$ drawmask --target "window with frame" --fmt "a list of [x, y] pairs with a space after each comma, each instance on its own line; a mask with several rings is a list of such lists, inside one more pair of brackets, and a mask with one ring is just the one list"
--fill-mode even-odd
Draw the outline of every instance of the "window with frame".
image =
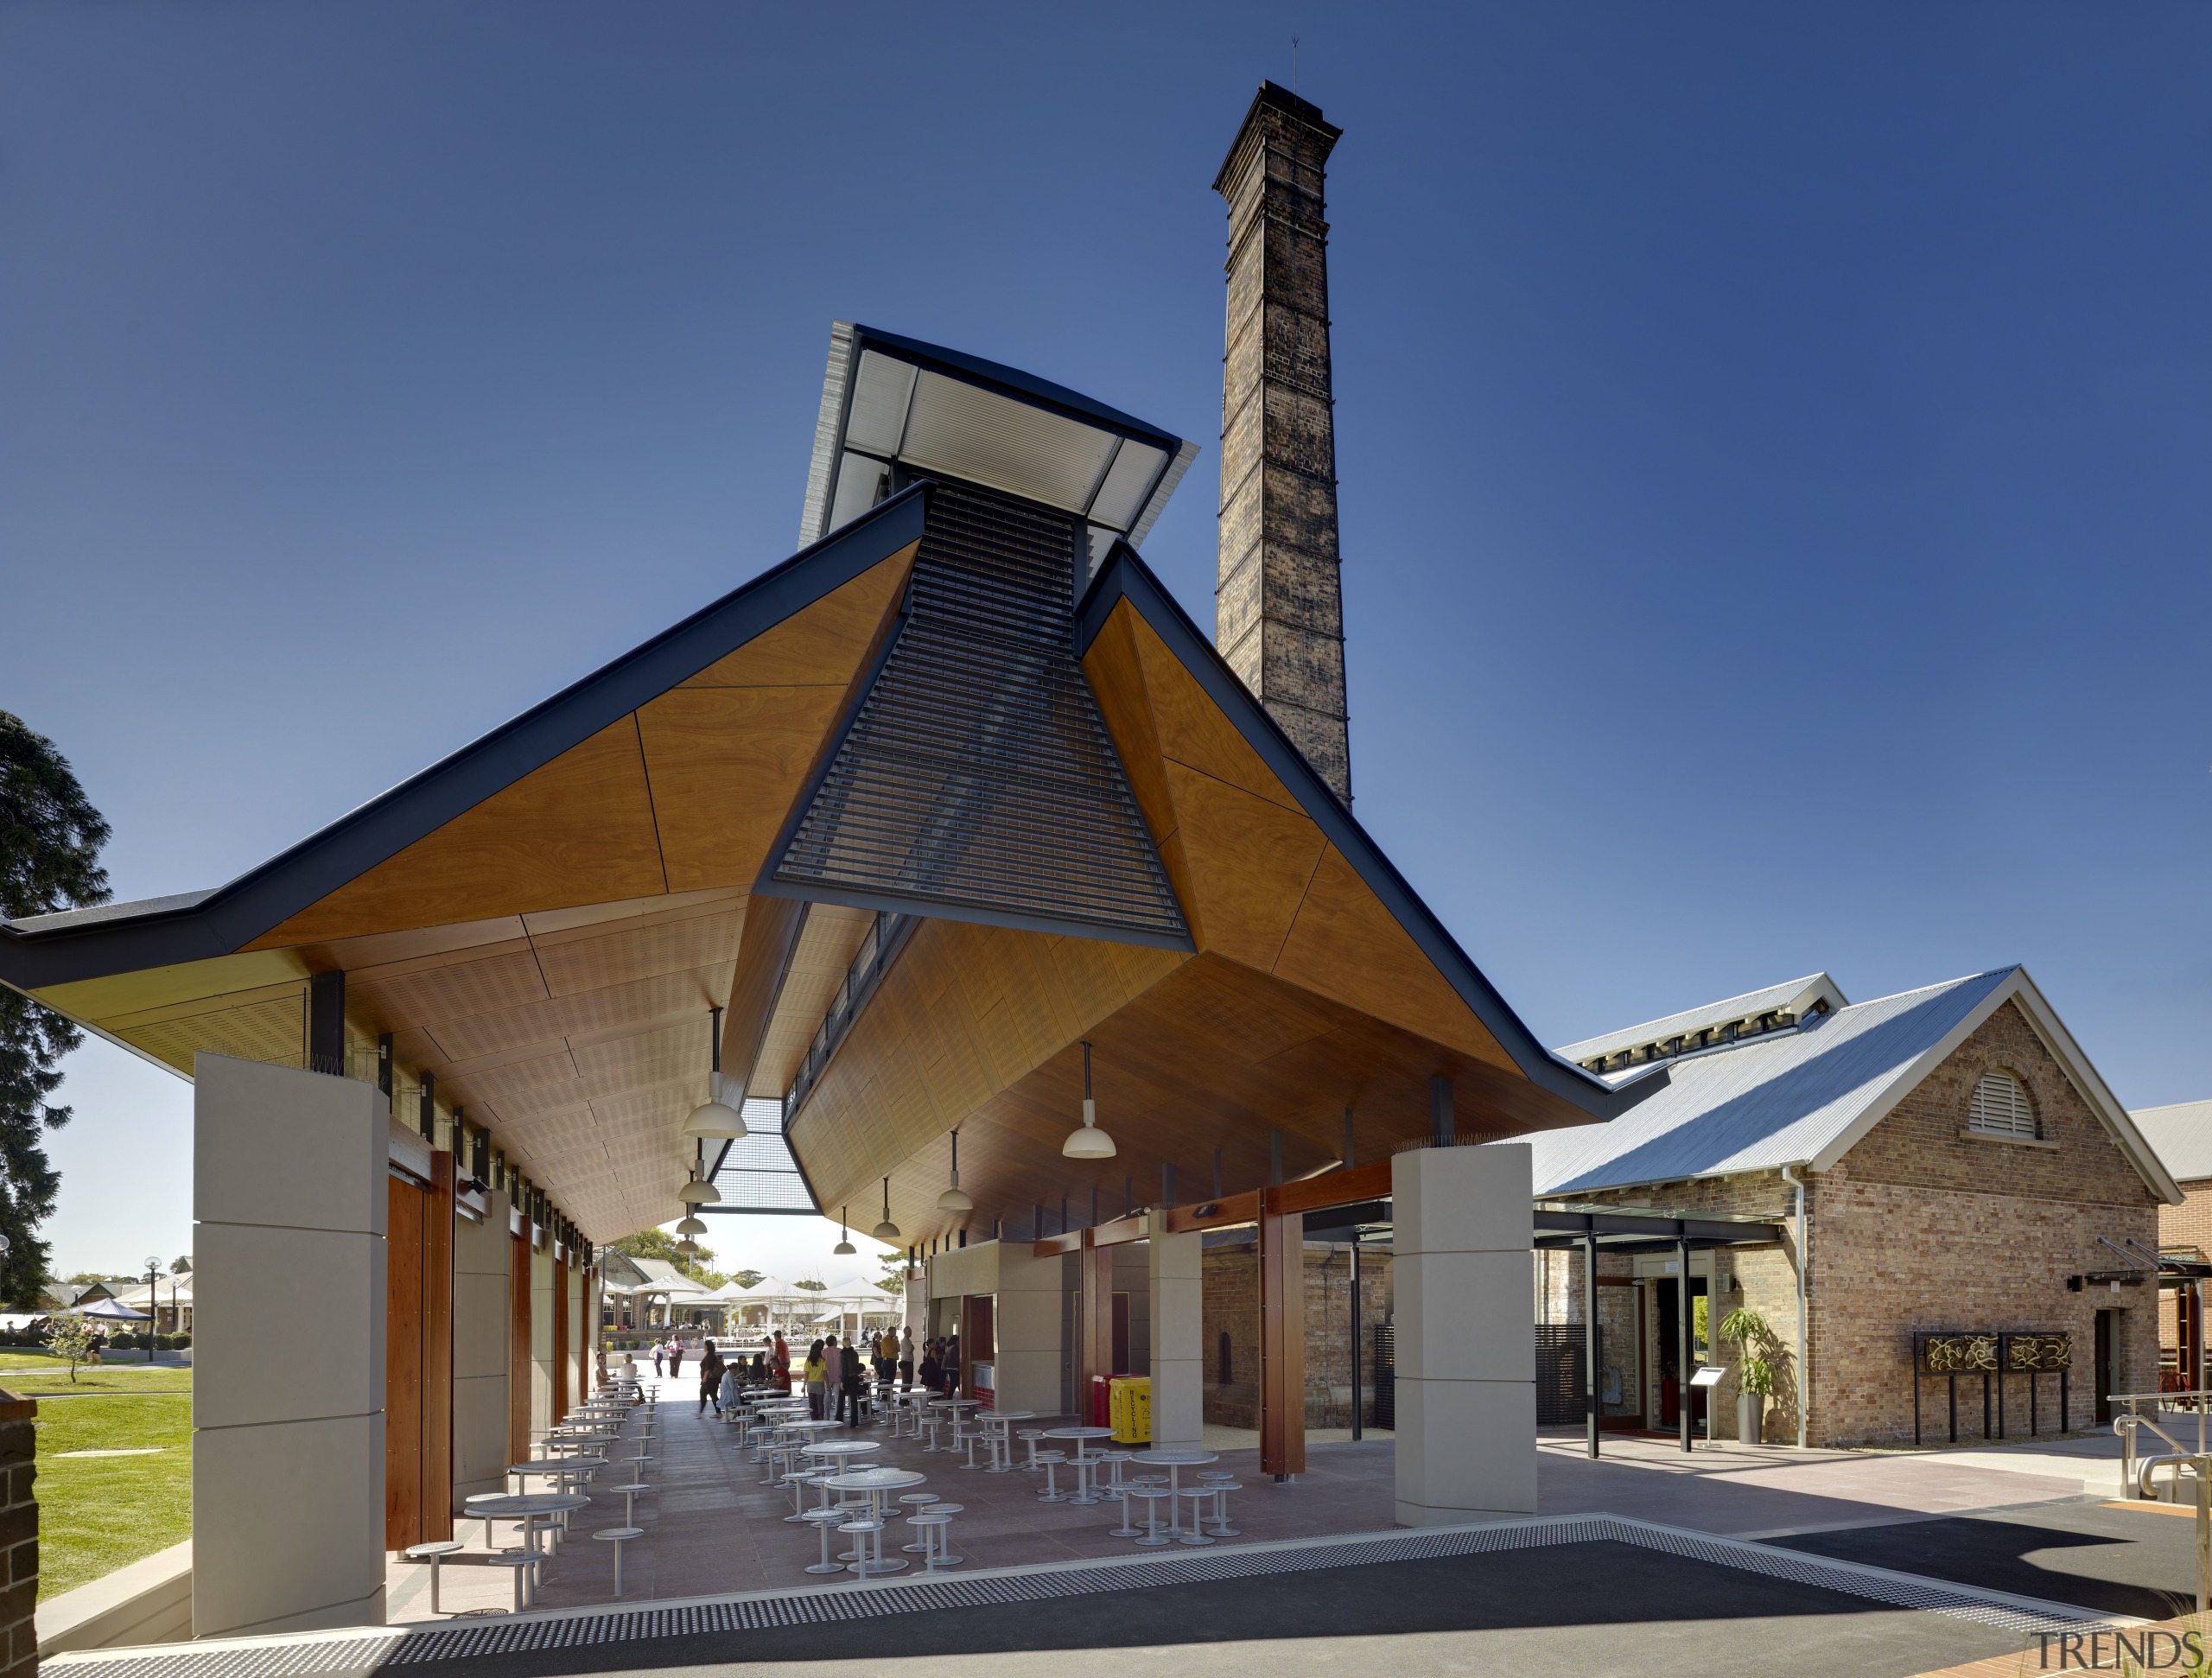
[[2034, 1139], [2038, 1136], [2038, 1126], [2031, 1101], [2024, 1083], [2012, 1072], [1999, 1070], [1986, 1074], [1977, 1082], [1969, 1105], [1968, 1128], [1984, 1134]]

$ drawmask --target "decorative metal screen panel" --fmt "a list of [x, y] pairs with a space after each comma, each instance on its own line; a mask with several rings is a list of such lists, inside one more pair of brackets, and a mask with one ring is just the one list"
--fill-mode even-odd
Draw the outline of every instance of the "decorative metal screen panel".
[[1998, 1336], [1988, 1333], [1961, 1332], [1925, 1335], [1923, 1339], [1923, 1365], [1927, 1372], [1937, 1374], [1977, 1373], [1999, 1370]]
[[[1585, 1327], [1578, 1324], [1541, 1324], [1535, 1325], [1537, 1419], [1539, 1425], [1582, 1424], [1587, 1414]], [[1604, 1368], [1603, 1332], [1600, 1328], [1599, 1367]]]
[[712, 1179], [721, 1200], [702, 1210], [711, 1212], [813, 1212], [819, 1211], [785, 1138], [783, 1103], [776, 1098], [748, 1098], [741, 1109], [748, 1135], [732, 1141]]
[[2065, 1333], [2016, 1333], [2004, 1336], [2004, 1370], [2012, 1372], [2059, 1371], [2071, 1368], [2070, 1337]]
[[777, 882], [957, 916], [963, 908], [1046, 925], [1135, 933], [1149, 941], [1187, 944], [1188, 931], [1073, 648], [1072, 597], [1081, 521], [963, 485], [938, 488], [915, 563], [909, 615], [772, 874]]

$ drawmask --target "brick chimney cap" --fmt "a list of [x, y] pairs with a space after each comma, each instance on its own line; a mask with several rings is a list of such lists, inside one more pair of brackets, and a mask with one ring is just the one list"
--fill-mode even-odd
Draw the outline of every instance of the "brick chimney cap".
[[1220, 193], [1248, 134], [1263, 110], [1272, 110], [1293, 118], [1325, 137], [1324, 156], [1341, 137], [1343, 130], [1327, 121], [1317, 106], [1269, 79], [1262, 82], [1221, 166], [1212, 188]]

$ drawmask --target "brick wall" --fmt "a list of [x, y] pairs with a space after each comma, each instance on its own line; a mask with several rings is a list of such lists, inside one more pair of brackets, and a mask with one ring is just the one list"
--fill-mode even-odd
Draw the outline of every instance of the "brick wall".
[[[1256, 1246], [1250, 1244], [1209, 1248], [1203, 1259], [1203, 1419], [1219, 1426], [1255, 1429], [1259, 1425], [1260, 1344]], [[1309, 1243], [1305, 1250], [1305, 1377], [1306, 1424], [1311, 1427], [1349, 1427], [1351, 1377], [1349, 1262], [1346, 1249]], [[1361, 1312], [1363, 1347], [1371, 1358], [1374, 1325], [1389, 1320], [1390, 1287], [1388, 1255], [1362, 1253]], [[1228, 1336], [1230, 1382], [1220, 1382], [1222, 1336]], [[1375, 1372], [1370, 1363], [1362, 1370], [1363, 1389], [1371, 1394]]]
[[4, 1663], [0, 1663], [0, 1675], [33, 1675], [37, 1668], [35, 1610], [38, 1590], [39, 1521], [35, 1492], [36, 1401], [0, 1390], [0, 1473], [4, 1473], [4, 1498], [0, 1498], [0, 1548], [4, 1557], [4, 1595], [0, 1597], [0, 1624], [5, 1627]]

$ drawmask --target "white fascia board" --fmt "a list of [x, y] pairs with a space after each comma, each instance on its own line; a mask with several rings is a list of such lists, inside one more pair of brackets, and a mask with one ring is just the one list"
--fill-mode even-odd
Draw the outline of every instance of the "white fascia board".
[[1817, 1173], [1830, 1170], [1853, 1146], [1861, 1140], [1913, 1090], [2016, 992], [2022, 973], [2017, 967], [1939, 1041], [1905, 1065], [1847, 1126], [1829, 1140], [1807, 1164], [1807, 1169]]

